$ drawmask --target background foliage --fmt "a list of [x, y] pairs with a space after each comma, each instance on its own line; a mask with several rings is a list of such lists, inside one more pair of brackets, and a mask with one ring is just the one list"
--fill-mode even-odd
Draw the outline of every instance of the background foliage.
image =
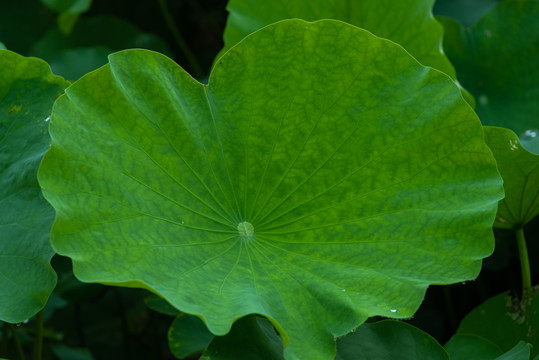
[[[98, 359], [197, 358], [204, 349], [206, 359], [250, 341], [254, 349], [279, 359], [280, 341], [267, 321], [255, 316], [246, 317], [234, 325], [232, 332], [223, 338], [212, 337], [198, 318], [181, 313], [154, 295], [143, 290], [82, 283], [74, 277], [70, 259], [55, 254], [51, 262], [59, 280], [41, 316], [15, 325], [0, 323], [0, 357], [21, 358], [20, 349], [30, 355], [40, 321], [44, 321], [44, 359]], [[108, 53], [135, 47], [155, 50], [169, 56], [197, 79], [206, 81], [215, 58], [224, 46], [223, 37], [227, 16], [226, 1], [202, 1], [46, 0], [10, 0], [0, 2], [0, 46], [25, 56], [37, 56], [50, 64], [53, 73], [72, 81], [106, 63]], [[494, 129], [487, 131], [488, 139], [503, 138], [518, 149], [517, 168], [523, 160], [529, 176], [519, 180], [529, 186], [527, 199], [537, 199], [537, 158], [521, 147], [538, 153], [536, 131], [539, 127], [538, 76], [539, 72], [537, 7], [537, 1], [504, 1], [498, 6], [494, 0], [459, 1], [439, 0], [434, 5], [434, 12], [445, 28], [444, 49], [456, 71], [456, 78], [476, 98], [478, 114], [485, 125], [503, 126], [515, 131], [517, 135]], [[536, 336], [529, 336], [529, 329], [537, 323], [537, 301], [522, 305], [515, 296], [522, 291], [520, 262], [517, 244], [518, 233], [508, 226], [499, 226], [506, 229], [495, 229], [496, 245], [494, 253], [484, 261], [481, 273], [475, 281], [447, 286], [431, 286], [414, 317], [405, 321], [424, 331], [419, 333], [403, 328], [434, 347], [445, 343], [459, 330], [446, 348], [452, 359], [459, 359], [458, 350], [469, 344], [480, 344], [490, 351], [488, 359], [493, 359], [510, 350], [516, 353], [524, 349], [514, 341], [521, 340], [536, 345], [531, 354], [536, 355], [539, 348]], [[539, 271], [539, 220], [530, 215], [525, 224], [517, 220], [513, 225], [522, 226], [526, 235], [532, 279], [536, 279]], [[513, 329], [496, 317], [505, 316], [508, 301], [514, 314], [524, 319], [522, 327], [509, 333], [522, 333], [522, 337], [510, 340], [499, 331], [487, 335], [473, 326], [487, 323], [490, 329]], [[350, 349], [349, 337], [361, 335], [375, 339], [391, 338], [392, 328], [381, 322], [363, 327], [339, 341], [339, 349]], [[430, 349], [433, 359], [446, 357], [445, 352]], [[256, 334], [258, 342], [241, 338], [246, 333]], [[517, 109], [514, 114], [499, 111], [500, 106]], [[339, 352], [341, 359], [353, 359], [344, 350]], [[0, 306], [6, 306], [5, 298], [0, 293]], [[11, 210], [2, 203], [2, 214]], [[61, 80], [54, 80], [59, 87], [65, 87]], [[379, 344], [375, 351], [390, 346]], [[516, 187], [513, 192], [521, 194], [521, 188]], [[3, 231], [0, 237], [13, 236]], [[533, 202], [529, 213], [535, 214]], [[483, 307], [469, 312], [486, 301]], [[42, 118], [48, 117], [44, 107]], [[10, 109], [2, 109], [3, 116]]]

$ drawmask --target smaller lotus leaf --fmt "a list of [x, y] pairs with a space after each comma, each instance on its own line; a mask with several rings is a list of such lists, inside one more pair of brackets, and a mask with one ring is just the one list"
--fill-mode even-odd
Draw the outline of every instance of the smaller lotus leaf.
[[51, 237], [54, 250], [73, 259], [74, 271], [81, 280], [151, 289], [182, 311], [200, 316], [214, 335], [225, 335], [236, 319], [255, 312], [269, 318], [282, 335], [287, 359], [332, 359], [335, 355], [335, 337], [348, 333], [370, 316], [411, 317], [418, 307], [429, 284], [458, 282], [478, 276], [482, 259], [493, 251], [492, 225], [503, 187], [491, 153], [485, 144], [481, 124], [449, 76], [422, 66], [397, 44], [335, 19], [315, 22], [285, 20], [253, 33], [225, 54], [215, 66], [207, 85], [200, 84], [164, 55], [142, 50], [124, 51], [110, 56], [110, 64], [79, 79], [55, 104], [51, 125], [52, 146], [42, 164], [40, 179], [45, 195], [58, 212]]
[[396, 359], [403, 360], [449, 360], [449, 356], [442, 346], [433, 338], [430, 335], [411, 325], [400, 321], [390, 320], [384, 320], [374, 323], [364, 324], [353, 332], [343, 337], [338, 339], [337, 352], [337, 356], [334, 360], [392, 360]]
[[474, 334], [486, 339], [497, 345], [503, 352], [509, 352], [520, 341], [533, 345], [531, 353], [533, 357], [539, 355], [539, 338], [537, 332], [539, 328], [539, 301], [537, 287], [532, 296], [523, 301], [507, 293], [503, 293], [489, 299], [482, 304], [471, 311], [462, 321], [457, 332], [459, 334]]
[[56, 283], [56, 276], [50, 264], [50, 260], [54, 253], [49, 244], [49, 235], [55, 211], [44, 199], [37, 181], [37, 171], [41, 158], [49, 147], [50, 141], [47, 130], [49, 117], [54, 102], [69, 83], [52, 74], [49, 67], [44, 61], [34, 58], [26, 58], [6, 50], [0, 50], [0, 290], [0, 319], [9, 322], [20, 322], [34, 315], [44, 306]]
[[445, 28], [444, 49], [455, 67], [458, 80], [475, 98], [477, 102], [476, 110], [483, 124], [508, 128], [520, 135], [528, 130], [537, 128], [537, 122], [539, 118], [539, 40], [539, 1], [508, 0], [499, 2], [474, 25], [468, 28], [463, 27], [452, 19], [440, 18]]
[[401, 45], [422, 63], [440, 70], [454, 78], [456, 72], [442, 50], [443, 27], [433, 18], [432, 11], [434, 0], [408, 0], [404, 2], [399, 0], [357, 0], [353, 1], [343, 0], [278, 1], [256, 0], [230, 0], [227, 6], [229, 14], [224, 34], [225, 46], [221, 54], [249, 34], [267, 25], [280, 20], [295, 18], [311, 21], [322, 19], [333, 19], [340, 20], [365, 29], [378, 36], [389, 39]]
[[471, 359], [478, 360], [491, 360], [503, 354], [501, 348], [492, 342], [484, 338], [474, 334], [465, 334], [457, 333], [451, 337], [444, 347], [450, 356], [450, 360], [467, 360]]
[[493, 127], [484, 127], [485, 135], [485, 140], [491, 149], [498, 164], [498, 168], [504, 181], [505, 198], [499, 202], [498, 213], [496, 219], [495, 226], [499, 228], [511, 229], [523, 226], [539, 214], [539, 156], [528, 151], [520, 144], [519, 139], [514, 132], [508, 129]]
[[283, 345], [281, 339], [276, 332], [272, 324], [265, 319], [254, 315], [250, 315], [240, 319], [234, 324], [231, 330], [227, 335], [214, 337], [207, 349], [199, 360], [283, 360]]
[[[214, 337], [214, 336], [207, 328], [202, 320], [196, 316], [183, 313], [179, 313], [175, 318], [168, 332], [168, 343], [171, 351], [177, 358], [182, 359], [195, 353], [200, 353], [206, 349]], [[236, 326], [237, 322], [233, 325]]]

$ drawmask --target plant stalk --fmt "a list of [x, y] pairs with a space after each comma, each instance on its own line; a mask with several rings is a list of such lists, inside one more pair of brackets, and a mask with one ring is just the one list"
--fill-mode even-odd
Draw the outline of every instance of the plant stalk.
[[35, 336], [34, 341], [33, 360], [41, 360], [42, 358], [43, 337], [44, 323], [44, 311], [42, 310], [36, 314], [35, 325]]
[[531, 293], [532, 287], [530, 266], [529, 259], [526, 242], [523, 229], [524, 228], [520, 227], [515, 230], [520, 261], [522, 277], [522, 299], [526, 298]]
[[167, 5], [166, 0], [159, 0], [159, 4], [161, 12], [166, 24], [174, 38], [179, 48], [185, 57], [187, 61], [191, 67], [194, 73], [194, 77], [198, 78], [202, 77], [202, 70], [196, 59], [184, 40], [175, 24], [173, 19], [168, 9]]
[[25, 356], [21, 345], [17, 330], [15, 325], [11, 324], [9, 324], [9, 326], [12, 332], [14, 343], [18, 356], [20, 360], [25, 360]]

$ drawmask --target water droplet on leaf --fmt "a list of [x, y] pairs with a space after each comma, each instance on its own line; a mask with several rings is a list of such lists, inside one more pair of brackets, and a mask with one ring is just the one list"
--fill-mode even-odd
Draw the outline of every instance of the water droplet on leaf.
[[489, 100], [487, 96], [485, 95], [479, 95], [478, 98], [478, 103], [483, 106], [489, 105], [488, 104]]
[[390, 312], [395, 313], [397, 312], [397, 309], [390, 309]]

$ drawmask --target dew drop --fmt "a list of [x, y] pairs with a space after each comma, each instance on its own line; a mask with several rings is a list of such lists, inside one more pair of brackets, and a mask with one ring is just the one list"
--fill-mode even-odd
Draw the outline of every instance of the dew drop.
[[181, 224], [182, 225], [186, 224], [185, 223], [182, 219]]
[[539, 155], [539, 129], [530, 129], [528, 130], [527, 130], [523, 133], [519, 137], [521, 145], [527, 150], [535, 154]]
[[528, 129], [530, 130], [526, 130], [520, 137], [521, 140], [531, 140], [537, 138], [539, 135], [539, 129]]
[[16, 323], [15, 326], [19, 327], [23, 324], [20, 322], [18, 323]]
[[50, 121], [50, 117], [48, 117], [43, 121], [48, 122]]
[[488, 105], [489, 101], [488, 97], [485, 95], [479, 95], [478, 97], [478, 101], [480, 105], [484, 106]]
[[343, 287], [342, 292], [346, 292], [346, 288], [345, 290]]
[[397, 309], [390, 309], [391, 314], [392, 313], [396, 313], [397, 311]]

